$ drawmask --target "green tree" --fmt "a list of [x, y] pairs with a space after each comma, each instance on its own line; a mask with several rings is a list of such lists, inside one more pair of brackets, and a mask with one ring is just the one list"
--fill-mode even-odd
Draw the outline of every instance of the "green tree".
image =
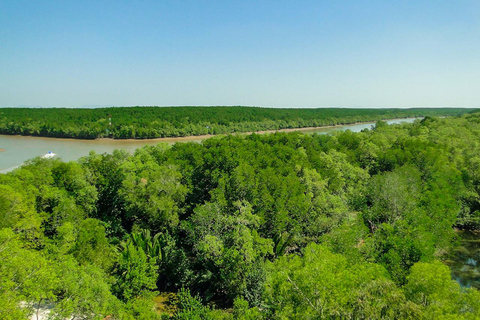
[[379, 265], [361, 262], [353, 264], [348, 262], [344, 256], [332, 253], [322, 245], [310, 244], [305, 249], [302, 257], [292, 255], [279, 258], [272, 266], [267, 279], [266, 290], [266, 301], [271, 314], [270, 318], [277, 319], [297, 318], [306, 319], [339, 318], [371, 319], [392, 318], [414, 318], [418, 315], [414, 306], [409, 304], [399, 289], [389, 280], [386, 271]]
[[145, 154], [145, 151], [140, 149], [130, 163], [126, 162], [123, 166], [125, 173], [125, 179], [119, 193], [123, 197], [125, 204], [127, 216], [132, 223], [137, 224], [141, 227], [151, 229], [156, 232], [175, 227], [179, 222], [179, 214], [182, 212], [180, 204], [184, 201], [187, 190], [181, 183], [182, 176], [175, 166], [167, 165], [158, 165], [150, 154]]
[[149, 259], [141, 247], [137, 247], [130, 243], [127, 244], [120, 254], [115, 274], [117, 279], [117, 281], [114, 288], [117, 296], [124, 301], [132, 301], [137, 298], [145, 295], [149, 297], [155, 288], [156, 290], [157, 268], [153, 259]]
[[247, 203], [238, 202], [234, 204], [236, 209], [232, 214], [226, 214], [218, 203], [208, 203], [198, 208], [193, 216], [187, 230], [191, 232], [190, 237], [201, 271], [197, 281], [208, 298], [226, 296], [231, 302], [237, 295], [241, 295], [258, 305], [262, 289], [262, 284], [264, 280], [263, 261], [268, 254], [272, 254], [272, 242], [259, 236], [255, 229], [259, 223], [259, 218], [253, 214], [251, 206]]
[[81, 264], [93, 264], [107, 271], [113, 266], [115, 256], [113, 248], [109, 243], [105, 233], [105, 228], [101, 221], [89, 218], [82, 221], [78, 229], [75, 242], [70, 252], [77, 260]]
[[456, 317], [462, 319], [475, 319], [480, 317], [480, 294], [477, 290], [460, 288], [459, 284], [451, 279], [450, 271], [448, 267], [437, 261], [430, 263], [418, 263], [413, 266], [410, 275], [407, 277], [408, 281], [405, 287], [405, 291], [408, 298], [424, 308], [426, 317], [433, 319], [450, 319]]

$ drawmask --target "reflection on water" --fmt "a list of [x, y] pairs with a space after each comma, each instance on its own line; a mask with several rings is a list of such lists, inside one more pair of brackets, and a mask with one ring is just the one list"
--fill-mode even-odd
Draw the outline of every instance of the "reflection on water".
[[464, 231], [459, 231], [458, 234], [461, 240], [459, 246], [452, 251], [446, 263], [451, 267], [452, 273], [452, 278], [456, 280], [462, 287], [474, 287], [480, 290], [480, 232]]

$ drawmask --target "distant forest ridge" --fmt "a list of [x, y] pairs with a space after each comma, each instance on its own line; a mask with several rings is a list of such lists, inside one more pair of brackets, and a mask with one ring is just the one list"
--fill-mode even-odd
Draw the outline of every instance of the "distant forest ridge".
[[212, 134], [220, 134], [296, 128], [328, 126], [398, 118], [434, 116], [449, 116], [465, 114], [479, 109], [458, 108], [361, 109], [345, 108], [289, 109], [251, 107], [117, 107], [86, 109], [58, 108], [0, 108], [0, 134], [15, 134], [50, 137], [88, 139], [104, 138], [127, 139], [131, 138], [144, 139]]

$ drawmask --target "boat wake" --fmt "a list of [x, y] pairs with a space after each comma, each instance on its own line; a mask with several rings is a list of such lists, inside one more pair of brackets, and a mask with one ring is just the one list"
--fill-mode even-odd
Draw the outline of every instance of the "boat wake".
[[42, 158], [52, 158], [56, 156], [56, 154], [51, 152], [50, 150], [48, 153], [42, 156]]

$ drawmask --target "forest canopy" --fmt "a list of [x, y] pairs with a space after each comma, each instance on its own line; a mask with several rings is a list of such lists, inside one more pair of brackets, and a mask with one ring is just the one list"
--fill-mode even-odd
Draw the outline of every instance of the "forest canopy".
[[446, 252], [457, 245], [455, 228], [478, 230], [480, 225], [480, 112], [454, 117], [427, 117], [412, 124], [388, 125], [380, 120], [372, 130], [336, 132], [326, 135], [294, 133], [216, 137], [197, 143], [162, 144], [140, 148], [132, 155], [120, 150], [107, 154], [92, 153], [76, 162], [63, 162], [58, 159], [35, 158], [16, 170], [0, 176], [0, 319], [24, 319], [49, 305], [51, 318], [101, 319], [202, 319], [478, 319], [480, 315], [480, 292], [475, 288], [464, 288], [454, 281], [444, 260]]
[[447, 116], [458, 115], [470, 112], [475, 109], [451, 108], [374, 109], [321, 108], [317, 109], [289, 109], [246, 107], [113, 107], [109, 108], [80, 109], [62, 108], [0, 108], [0, 134], [13, 134], [65, 138], [92, 139], [106, 137], [121, 139], [136, 138], [140, 139], [243, 132], [338, 125], [397, 118], [435, 116]]

